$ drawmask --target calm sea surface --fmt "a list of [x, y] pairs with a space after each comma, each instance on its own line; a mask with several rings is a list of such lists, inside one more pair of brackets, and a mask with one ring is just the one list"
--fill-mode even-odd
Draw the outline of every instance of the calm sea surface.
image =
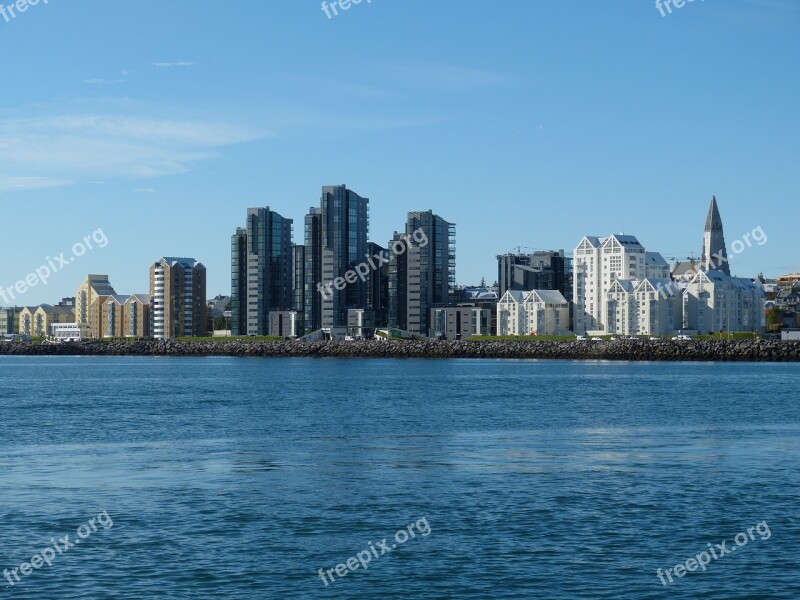
[[[783, 364], [682, 364], [467, 360], [430, 361], [311, 359], [0, 357], [0, 569], [15, 569], [68, 535], [79, 542], [13, 585], [0, 578], [0, 596], [12, 598], [633, 598], [800, 599], [800, 366]], [[655, 572], [683, 563], [725, 540], [730, 552], [664, 587]], [[371, 562], [340, 578], [334, 569], [361, 552]], [[77, 529], [104, 511], [96, 531], [81, 540]], [[734, 537], [742, 532], [746, 543], [737, 547]]]

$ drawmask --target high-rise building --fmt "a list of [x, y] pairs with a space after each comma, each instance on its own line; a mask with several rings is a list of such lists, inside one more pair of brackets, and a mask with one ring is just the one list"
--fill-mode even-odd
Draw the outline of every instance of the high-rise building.
[[304, 322], [304, 333], [308, 334], [318, 330], [322, 327], [322, 298], [318, 288], [322, 285], [322, 257], [323, 253], [322, 234], [322, 209], [311, 207], [305, 218], [304, 247], [304, 267], [303, 271], [304, 285], [304, 308], [303, 312]]
[[293, 302], [292, 309], [297, 315], [297, 327], [298, 335], [303, 335], [305, 326], [305, 321], [304, 317], [305, 309], [305, 272], [306, 246], [297, 244], [293, 244], [292, 249], [293, 273]]
[[[76, 291], [75, 302], [75, 308], [76, 322], [80, 325], [90, 325], [90, 307], [95, 300], [100, 296], [109, 296], [117, 294], [109, 281], [108, 275], [94, 275], [90, 274], [81, 284]], [[96, 338], [101, 337], [98, 332], [92, 331], [90, 326], [89, 331], [90, 337]]]
[[[370, 270], [368, 281], [368, 302], [367, 309], [373, 313], [376, 326], [384, 326], [388, 324], [389, 289], [388, 288], [389, 271], [388, 262], [383, 262], [390, 260], [390, 255], [389, 251], [378, 244], [373, 242], [368, 242], [368, 252], [377, 268]], [[384, 261], [379, 260], [375, 257], [381, 257]]]
[[348, 309], [364, 309], [368, 302], [368, 283], [359, 279], [346, 285], [341, 289], [323, 290], [324, 286], [332, 283], [367, 260], [368, 214], [369, 199], [361, 197], [344, 185], [322, 187], [320, 209], [311, 208], [305, 220], [305, 332], [309, 333], [321, 328], [346, 327], [348, 323]]
[[206, 270], [203, 264], [192, 258], [163, 257], [150, 267], [150, 287], [152, 326], [150, 330], [156, 339], [172, 339], [180, 337], [204, 337], [207, 333]]
[[718, 207], [716, 197], [712, 196], [711, 202], [706, 220], [703, 246], [701, 260], [702, 268], [707, 271], [715, 269], [720, 270], [730, 277], [731, 274], [728, 262], [727, 252], [722, 221]]
[[[638, 281], [647, 278], [647, 252], [635, 236], [620, 234], [603, 238], [592, 236], [585, 236], [574, 251], [573, 327], [575, 332], [581, 334], [594, 331], [604, 332], [609, 322], [608, 305], [608, 293], [614, 281], [619, 280]], [[652, 260], [657, 261], [656, 256], [650, 256]]]
[[405, 234], [396, 233], [390, 243], [390, 251], [394, 255], [388, 269], [389, 285], [389, 325], [425, 336], [433, 335], [430, 320], [431, 309], [453, 304], [455, 289], [455, 225], [430, 211], [408, 213]]
[[231, 329], [232, 335], [268, 335], [270, 326], [269, 312], [292, 310], [294, 300], [292, 293], [293, 283], [292, 221], [267, 208], [248, 208], [246, 226], [238, 229], [232, 237], [232, 255]]
[[537, 251], [532, 254], [512, 253], [497, 256], [498, 262], [498, 296], [503, 297], [506, 291], [556, 290], [566, 297], [572, 298], [571, 282], [569, 278], [571, 265], [563, 250], [558, 251]]

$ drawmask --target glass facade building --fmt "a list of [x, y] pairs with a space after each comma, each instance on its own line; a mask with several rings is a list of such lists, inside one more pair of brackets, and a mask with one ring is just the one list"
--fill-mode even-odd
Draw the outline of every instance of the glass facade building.
[[294, 305], [293, 289], [294, 265], [292, 242], [292, 221], [267, 208], [248, 208], [246, 226], [238, 229], [232, 237], [231, 292], [231, 327], [233, 335], [252, 335], [265, 336], [269, 334], [269, 312], [291, 310]]

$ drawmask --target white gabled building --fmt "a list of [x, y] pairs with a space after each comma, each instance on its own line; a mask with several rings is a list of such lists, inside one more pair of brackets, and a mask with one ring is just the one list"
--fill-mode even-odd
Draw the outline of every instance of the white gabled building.
[[[623, 294], [631, 294], [637, 283], [649, 277], [661, 279], [669, 276], [669, 266], [659, 253], [647, 252], [635, 236], [620, 234], [603, 238], [592, 236], [585, 236], [574, 251], [574, 283], [573, 287], [574, 329], [577, 334], [606, 334], [612, 321], [609, 313], [613, 313], [613, 327], [616, 328], [617, 310], [628, 311], [621, 304]], [[616, 304], [609, 308], [609, 299]], [[615, 282], [629, 282], [615, 286]]]
[[637, 282], [626, 280], [614, 280], [606, 296], [607, 324], [606, 333], [618, 335], [662, 335], [671, 333], [682, 326], [682, 307], [680, 290], [666, 278], [654, 279], [648, 278]]
[[751, 331], [762, 332], [764, 328], [764, 294], [758, 285], [749, 280], [730, 276], [721, 270], [698, 271], [686, 288], [683, 298], [683, 328], [697, 331], [701, 334], [721, 332]]
[[569, 332], [569, 304], [559, 291], [549, 290], [515, 291], [509, 289], [500, 300], [497, 306], [497, 316], [498, 336], [515, 336], [560, 335]]
[[671, 270], [670, 266], [659, 252], [646, 252], [645, 273], [646, 277], [650, 279], [669, 279]]

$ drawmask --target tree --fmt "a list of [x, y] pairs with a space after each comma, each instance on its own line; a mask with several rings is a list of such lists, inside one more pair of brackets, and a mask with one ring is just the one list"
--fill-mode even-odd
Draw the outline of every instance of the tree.
[[481, 289], [486, 287], [486, 282], [485, 277], [482, 277], [480, 284]]
[[773, 307], [767, 311], [767, 325], [783, 325], [783, 311], [777, 307]]

